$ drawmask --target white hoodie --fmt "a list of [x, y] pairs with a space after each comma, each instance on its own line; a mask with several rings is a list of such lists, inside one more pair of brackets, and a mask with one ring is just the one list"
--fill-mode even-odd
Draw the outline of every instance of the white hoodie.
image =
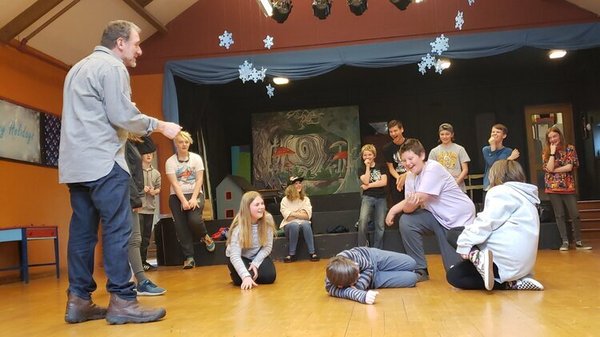
[[477, 246], [482, 251], [489, 249], [493, 254], [493, 262], [498, 266], [499, 278], [495, 279], [500, 283], [519, 279], [532, 274], [536, 259], [538, 245], [540, 222], [536, 204], [540, 203], [537, 187], [531, 184], [516, 182], [508, 182], [490, 189], [486, 196], [484, 210], [478, 214], [473, 223], [465, 227], [457, 242], [457, 254], [468, 254], [473, 246]]

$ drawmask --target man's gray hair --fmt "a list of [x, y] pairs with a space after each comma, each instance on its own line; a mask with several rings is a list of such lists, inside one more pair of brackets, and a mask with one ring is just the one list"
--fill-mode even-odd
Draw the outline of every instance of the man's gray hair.
[[129, 40], [131, 31], [134, 30], [140, 34], [141, 30], [138, 26], [131, 22], [123, 20], [117, 20], [109, 22], [102, 35], [101, 41], [101, 45], [107, 48], [112, 49], [116, 46], [116, 43], [119, 38], [123, 38], [127, 41]]

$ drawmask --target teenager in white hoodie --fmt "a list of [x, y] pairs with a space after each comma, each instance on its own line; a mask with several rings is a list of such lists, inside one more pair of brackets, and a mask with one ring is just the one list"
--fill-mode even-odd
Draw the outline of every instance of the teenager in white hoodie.
[[536, 186], [525, 183], [525, 175], [519, 163], [512, 160], [499, 160], [493, 164], [489, 173], [490, 189], [486, 196], [484, 210], [478, 214], [473, 223], [466, 226], [458, 238], [456, 251], [464, 259], [447, 272], [447, 281], [456, 288], [465, 289], [544, 290], [543, 285], [531, 277], [536, 260], [540, 223], [536, 204], [540, 203]]

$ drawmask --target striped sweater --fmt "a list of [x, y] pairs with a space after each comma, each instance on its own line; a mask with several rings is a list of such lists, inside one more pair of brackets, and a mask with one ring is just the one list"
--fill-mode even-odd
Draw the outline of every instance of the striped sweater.
[[339, 288], [331, 283], [326, 277], [325, 282], [325, 287], [330, 296], [348, 299], [363, 303], [366, 303], [366, 295], [368, 290], [372, 288], [372, 281], [374, 277], [375, 270], [370, 250], [372, 248], [364, 247], [356, 247], [351, 249], [340, 252], [337, 256], [343, 256], [356, 262], [359, 268], [359, 277], [356, 283], [353, 287]]

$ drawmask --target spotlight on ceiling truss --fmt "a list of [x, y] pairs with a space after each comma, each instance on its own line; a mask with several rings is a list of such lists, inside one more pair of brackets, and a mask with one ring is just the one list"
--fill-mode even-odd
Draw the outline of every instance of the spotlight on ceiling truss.
[[273, 7], [270, 0], [256, 0], [263, 14], [268, 17], [271, 17], [273, 13]]
[[272, 18], [279, 23], [282, 23], [286, 21], [288, 17], [291, 12], [293, 6], [291, 0], [271, 0], [271, 2], [273, 9], [273, 13]]
[[399, 9], [401, 10], [405, 10], [412, 1], [410, 0], [390, 0], [391, 3]]
[[367, 9], [367, 0], [348, 0], [348, 5], [352, 13], [358, 16], [362, 15]]
[[332, 0], [314, 0], [312, 4], [313, 11], [314, 15], [315, 16], [320, 19], [323, 20], [327, 18], [331, 12]]

